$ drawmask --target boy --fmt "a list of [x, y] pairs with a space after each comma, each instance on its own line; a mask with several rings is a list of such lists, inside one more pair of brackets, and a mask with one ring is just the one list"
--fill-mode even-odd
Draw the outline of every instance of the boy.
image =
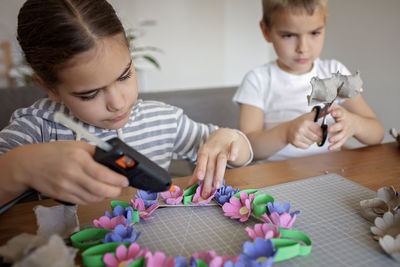
[[340, 148], [349, 137], [353, 136], [363, 144], [376, 144], [381, 142], [384, 134], [384, 129], [373, 112], [360, 94], [351, 99], [336, 101], [328, 111], [327, 121], [329, 137], [324, 146], [318, 147], [316, 143], [322, 139], [322, 131], [319, 125], [313, 121], [316, 114], [307, 103], [307, 97], [311, 92], [310, 78], [316, 76], [322, 79], [330, 77], [337, 72], [346, 75], [350, 74], [346, 67], [336, 60], [324, 60], [318, 59], [323, 48], [327, 15], [327, 0], [311, 0], [307, 1], [285, 0], [263, 0], [263, 19], [259, 22], [262, 32], [266, 41], [272, 43], [277, 55], [277, 60], [256, 68], [249, 72], [245, 77], [233, 100], [240, 104], [239, 129], [246, 133], [253, 147], [255, 159], [272, 161], [320, 153]]

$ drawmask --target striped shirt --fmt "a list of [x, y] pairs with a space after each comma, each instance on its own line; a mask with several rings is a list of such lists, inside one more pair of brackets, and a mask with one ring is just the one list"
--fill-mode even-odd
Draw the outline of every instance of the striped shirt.
[[218, 128], [216, 125], [197, 123], [190, 119], [184, 114], [182, 109], [160, 102], [138, 100], [131, 111], [129, 121], [119, 130], [106, 130], [81, 122], [62, 104], [53, 101], [47, 98], [36, 101], [32, 106], [16, 110], [13, 114], [9, 125], [0, 132], [0, 155], [18, 146], [26, 144], [42, 143], [63, 140], [86, 140], [71, 130], [53, 120], [53, 112], [60, 111], [72, 119], [93, 134], [103, 140], [107, 140], [118, 136], [126, 143], [167, 170], [172, 159], [182, 158], [196, 161], [198, 150], [212, 132]]

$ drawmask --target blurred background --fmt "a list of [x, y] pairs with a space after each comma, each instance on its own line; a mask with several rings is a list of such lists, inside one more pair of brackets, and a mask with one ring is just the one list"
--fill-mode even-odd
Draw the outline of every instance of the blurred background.
[[[254, 67], [275, 59], [272, 47], [264, 41], [258, 23], [261, 18], [261, 0], [254, 0], [110, 0], [125, 26], [134, 37], [133, 46], [137, 48], [135, 63], [138, 72], [139, 90], [143, 92], [151, 92], [235, 86], [239, 86], [245, 74]], [[334, 58], [342, 62], [353, 72], [359, 70], [364, 83], [364, 97], [375, 112], [387, 131], [393, 127], [400, 129], [400, 87], [397, 79], [399, 75], [400, 49], [400, 0], [330, 0], [328, 6], [329, 15], [325, 45], [321, 58], [326, 59]], [[25, 66], [15, 38], [18, 11], [24, 0], [0, 0], [0, 89], [29, 82], [30, 71]], [[394, 141], [387, 133], [384, 141]]]

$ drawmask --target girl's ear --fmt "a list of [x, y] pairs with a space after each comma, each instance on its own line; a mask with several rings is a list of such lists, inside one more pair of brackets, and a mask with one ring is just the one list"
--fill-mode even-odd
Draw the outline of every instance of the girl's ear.
[[264, 37], [267, 42], [271, 42], [270, 30], [268, 28], [263, 20], [261, 20], [259, 24]]
[[56, 102], [61, 102], [61, 99], [57, 91], [54, 89], [49, 88], [43, 80], [35, 73], [33, 76], [34, 80], [43, 88], [51, 99]]

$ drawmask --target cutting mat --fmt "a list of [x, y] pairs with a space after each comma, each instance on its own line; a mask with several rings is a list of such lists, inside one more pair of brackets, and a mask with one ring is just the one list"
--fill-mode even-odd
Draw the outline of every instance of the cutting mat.
[[[266, 193], [271, 195], [280, 203], [289, 202], [292, 206], [291, 211], [300, 210], [301, 214], [292, 227], [307, 234], [311, 239], [313, 244], [311, 253], [305, 257], [297, 257], [290, 260], [274, 264], [274, 266], [389, 266], [398, 266], [396, 262], [386, 255], [380, 247], [377, 241], [373, 240], [370, 231], [371, 224], [359, 215], [359, 201], [377, 196], [375, 192], [335, 174], [328, 174], [321, 176], [259, 189], [259, 193]], [[161, 208], [155, 211], [153, 220], [141, 221], [134, 226], [136, 230], [143, 232], [138, 241], [141, 247], [146, 247], [152, 251], [162, 251], [169, 256], [185, 256], [188, 260], [193, 253], [205, 250], [215, 250], [218, 255], [238, 255], [242, 250], [242, 244], [249, 239], [244, 227], [253, 225], [260, 222], [252, 218], [244, 223], [225, 217], [221, 208], [217, 206], [207, 207], [183, 207]]]

